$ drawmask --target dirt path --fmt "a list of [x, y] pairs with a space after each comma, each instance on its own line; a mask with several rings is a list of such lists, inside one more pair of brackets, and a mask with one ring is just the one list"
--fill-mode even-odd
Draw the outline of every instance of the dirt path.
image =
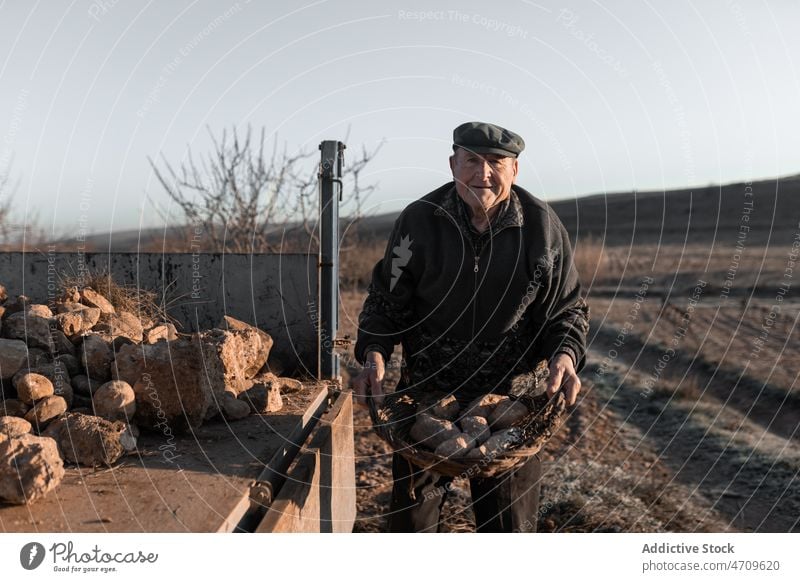
[[[586, 372], [603, 381], [596, 382], [606, 406], [625, 418], [625, 423], [636, 427], [642, 436], [642, 445], [654, 450], [670, 475], [669, 484], [679, 484], [690, 489], [690, 498], [706, 508], [702, 516], [717, 514], [726, 524], [724, 529], [730, 531], [797, 531], [800, 512], [800, 456], [796, 444], [798, 422], [797, 411], [780, 406], [785, 390], [771, 402], [753, 397], [751, 383], [740, 380], [737, 385], [704, 366], [685, 366], [690, 360], [685, 353], [676, 355], [675, 372], [661, 377], [651, 392], [644, 389], [662, 352], [637, 345], [615, 350], [613, 339], [617, 334], [609, 330], [598, 330], [592, 344], [593, 358]], [[620, 355], [603, 373], [595, 363], [601, 353], [605, 357], [611, 352]], [[673, 530], [671, 520], [666, 524]]]
[[[800, 453], [797, 446], [797, 414], [764, 404], [746, 407], [748, 393], [727, 386], [727, 393], [743, 394], [740, 399], [725, 398], [726, 378], [718, 372], [706, 383], [702, 366], [685, 367], [685, 360], [675, 360], [674, 369], [680, 375], [660, 378], [650, 390], [644, 390], [660, 349], [642, 349], [641, 340], [632, 341], [609, 362], [616, 331], [610, 327], [594, 330], [587, 365], [582, 374], [584, 388], [579, 405], [572, 410], [566, 424], [542, 452], [544, 464], [542, 497], [538, 525], [540, 531], [584, 532], [607, 531], [644, 532], [800, 531], [797, 520], [800, 513]], [[371, 430], [368, 414], [360, 409], [355, 416], [358, 517], [355, 532], [384, 532], [391, 488], [391, 451]], [[469, 506], [468, 483], [457, 480], [443, 511], [443, 531], [474, 532], [474, 522]], [[355, 314], [360, 307], [362, 295], [352, 294], [344, 306]], [[389, 367], [385, 387], [392, 389], [398, 377], [397, 367]], [[357, 367], [349, 367], [348, 373], [357, 373]]]

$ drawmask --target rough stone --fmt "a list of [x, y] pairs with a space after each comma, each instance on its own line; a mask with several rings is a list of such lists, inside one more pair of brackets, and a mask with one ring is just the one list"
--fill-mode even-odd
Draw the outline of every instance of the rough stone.
[[75, 356], [77, 352], [76, 348], [72, 341], [60, 330], [56, 329], [51, 331], [51, 335], [53, 340], [55, 353], [58, 354], [65, 354]]
[[[56, 375], [56, 367], [53, 361], [46, 361], [38, 358], [28, 366], [23, 366], [14, 376], [13, 380], [16, 384], [23, 375], [27, 373], [35, 373], [43, 375], [52, 382], [54, 382]], [[64, 369], [60, 368], [58, 372], [65, 373]]]
[[61, 354], [55, 358], [54, 362], [58, 362], [62, 366], [63, 366], [67, 373], [70, 377], [80, 375], [82, 370], [80, 361], [76, 356], [69, 354]]
[[32, 372], [27, 372], [15, 377], [15, 386], [19, 400], [29, 405], [33, 404], [37, 401], [54, 394], [54, 384], [44, 375]]
[[78, 302], [64, 301], [62, 302], [56, 302], [55, 307], [55, 313], [56, 315], [70, 312], [82, 309], [88, 307]]
[[13, 379], [0, 379], [0, 401], [11, 398], [17, 398], [16, 390], [13, 383]]
[[73, 404], [70, 410], [72, 412], [78, 412], [90, 415], [94, 413], [93, 406], [92, 398], [83, 395], [75, 394], [73, 397]]
[[283, 389], [283, 384], [280, 378], [274, 374], [270, 372], [266, 372], [262, 371], [251, 379], [251, 383], [249, 387], [255, 384], [262, 383], [262, 384], [277, 383]]
[[113, 352], [108, 342], [99, 335], [95, 334], [83, 336], [83, 341], [79, 350], [82, 363], [87, 376], [106, 381], [111, 379], [111, 365], [113, 358]]
[[[218, 326], [221, 329], [231, 331], [241, 331], [245, 332], [250, 331], [258, 333], [261, 340], [261, 349], [262, 353], [249, 364], [249, 368], [245, 370], [246, 376], [250, 378], [256, 375], [267, 362], [273, 343], [272, 337], [264, 331], [257, 327], [232, 317], [225, 315]], [[258, 369], [252, 369], [257, 365]]]
[[252, 411], [257, 414], [262, 414], [279, 411], [283, 408], [283, 403], [278, 383], [260, 383], [255, 385], [238, 395], [238, 399], [248, 404]]
[[113, 338], [119, 337], [123, 337], [137, 343], [142, 341], [143, 337], [143, 329], [141, 321], [132, 313], [125, 311], [121, 311], [117, 314], [112, 314], [104, 313], [100, 316], [100, 320], [94, 328], [95, 331], [107, 334]]
[[54, 351], [54, 345], [50, 330], [50, 319], [33, 315], [29, 315], [24, 312], [16, 312], [6, 318], [3, 325], [3, 333], [6, 338], [13, 339], [22, 340], [30, 347], [40, 347], [50, 352]]
[[137, 441], [139, 434], [138, 428], [134, 425], [130, 424], [126, 424], [125, 430], [120, 433], [120, 443], [125, 453], [131, 453], [137, 449]]
[[71, 286], [73, 287], [66, 288], [58, 299], [57, 303], [79, 303], [81, 298], [79, 290], [76, 286]]
[[53, 361], [53, 362], [42, 364], [32, 368], [23, 368], [14, 376], [13, 381], [16, 385], [24, 375], [31, 373], [43, 376], [51, 382], [54, 388], [54, 393], [63, 397], [67, 400], [68, 405], [71, 406], [73, 393], [73, 389], [70, 383], [69, 374], [65, 366], [59, 361]]
[[241, 330], [229, 331], [217, 329], [210, 330], [200, 334], [200, 340], [203, 350], [203, 354], [206, 372], [215, 390], [220, 392], [227, 388], [231, 389], [238, 394], [247, 389], [250, 385], [247, 381], [258, 373], [266, 361], [270, 349], [264, 344], [260, 333], [253, 328]]
[[29, 352], [28, 365], [35, 367], [52, 362], [53, 358], [51, 352], [48, 351], [42, 348], [29, 348]]
[[0, 378], [5, 379], [10, 378], [27, 362], [28, 356], [28, 348], [24, 341], [13, 339], [6, 339], [0, 339]]
[[93, 308], [81, 305], [72, 310], [59, 313], [55, 316], [55, 320], [58, 327], [66, 336], [74, 336], [88, 331], [94, 327], [99, 321], [101, 312], [98, 308]]
[[134, 390], [126, 381], [116, 380], [104, 384], [97, 389], [93, 396], [94, 409], [96, 415], [110, 420], [121, 420], [130, 419], [134, 414], [136, 410], [136, 403]]
[[81, 374], [72, 377], [71, 383], [76, 394], [87, 397], [91, 397], [98, 388], [106, 382], [100, 380], [92, 379], [85, 375]]
[[25, 419], [31, 423], [38, 430], [42, 429], [51, 421], [67, 411], [67, 404], [64, 398], [56, 395], [52, 395], [37, 401], [25, 416]]
[[144, 343], [153, 344], [161, 340], [172, 341], [177, 340], [178, 338], [177, 330], [173, 324], [168, 323], [154, 326], [144, 332], [143, 339]]
[[51, 310], [47, 305], [41, 304], [29, 304], [25, 310], [26, 315], [42, 317], [42, 318], [49, 319], [53, 317], [53, 314]]
[[225, 391], [219, 401], [219, 407], [226, 419], [231, 420], [240, 420], [250, 415], [251, 409], [249, 403], [239, 399], [231, 392]]
[[[163, 429], [165, 423], [174, 432], [201, 425], [215, 399], [204, 369], [206, 364], [201, 357], [201, 349], [198, 341], [178, 340], [173, 342], [161, 342], [151, 345], [124, 345], [117, 354], [115, 373], [115, 378], [126, 382], [132, 386], [136, 395], [136, 421], [142, 428]], [[224, 392], [224, 387], [218, 393]]]
[[24, 418], [24, 417], [30, 409], [30, 406], [18, 399], [14, 398], [8, 398], [0, 402], [0, 413], [6, 415]]
[[0, 442], [0, 502], [15, 504], [29, 504], [42, 497], [59, 485], [65, 474], [62, 461], [56, 443], [53, 439], [26, 434]]
[[23, 312], [31, 302], [27, 296], [23, 295], [20, 295], [12, 300], [7, 301], [4, 305], [5, 309], [4, 317], [6, 318], [15, 313]]
[[111, 466], [125, 453], [135, 448], [135, 438], [131, 432], [130, 427], [123, 422], [112, 422], [97, 416], [71, 413], [54, 422], [44, 433], [56, 440], [66, 461], [89, 467], [104, 466]]
[[57, 396], [61, 396], [66, 401], [68, 409], [72, 407], [74, 400], [74, 390], [67, 375], [57, 376], [56, 382], [53, 383], [54, 387], [54, 394]]
[[114, 307], [108, 299], [99, 293], [88, 287], [85, 288], [80, 291], [80, 299], [83, 304], [92, 307], [98, 308], [104, 314], [115, 314], [116, 312]]
[[278, 381], [281, 387], [282, 392], [287, 393], [296, 392], [302, 390], [303, 386], [302, 382], [296, 379], [284, 377], [279, 377]]
[[115, 353], [119, 351], [124, 345], [135, 345], [135, 343], [129, 338], [125, 336], [117, 336], [109, 343], [112, 349]]
[[0, 434], [4, 434], [7, 438], [13, 438], [25, 434], [31, 433], [32, 425], [26, 419], [15, 416], [0, 416]]

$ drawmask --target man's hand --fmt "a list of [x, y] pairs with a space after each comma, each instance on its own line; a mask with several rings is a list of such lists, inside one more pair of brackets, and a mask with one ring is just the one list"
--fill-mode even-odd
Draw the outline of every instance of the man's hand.
[[363, 369], [352, 381], [355, 392], [356, 399], [356, 403], [363, 406], [367, 405], [367, 398], [374, 397], [376, 404], [380, 405], [383, 401], [383, 396], [382, 383], [385, 373], [385, 364], [383, 356], [380, 352], [372, 351], [367, 353]]
[[581, 388], [581, 382], [576, 373], [572, 359], [569, 355], [563, 353], [559, 353], [550, 361], [549, 368], [549, 374], [547, 386], [547, 392], [548, 396], [552, 396], [557, 393], [559, 389], [563, 388], [568, 405], [574, 405]]

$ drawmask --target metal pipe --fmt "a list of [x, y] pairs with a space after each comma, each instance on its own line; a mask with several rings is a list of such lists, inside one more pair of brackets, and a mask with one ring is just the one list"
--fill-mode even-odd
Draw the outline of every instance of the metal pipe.
[[342, 181], [343, 155], [345, 146], [342, 142], [326, 140], [320, 144], [321, 160], [319, 171], [320, 191], [320, 210], [319, 303], [320, 307], [319, 326], [319, 356], [318, 375], [319, 379], [339, 380], [339, 357], [335, 350], [338, 327], [339, 271], [339, 203], [342, 198]]

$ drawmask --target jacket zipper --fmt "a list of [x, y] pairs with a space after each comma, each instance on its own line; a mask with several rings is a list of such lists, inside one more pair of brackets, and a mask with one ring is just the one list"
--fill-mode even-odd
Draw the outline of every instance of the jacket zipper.
[[490, 245], [493, 238], [497, 236], [504, 228], [497, 229], [485, 244], [481, 246], [480, 252], [479, 253], [471, 239], [467, 234], [465, 237], [470, 244], [473, 250], [474, 262], [473, 272], [474, 272], [473, 292], [472, 311], [472, 331], [471, 336], [475, 338], [475, 330], [477, 310], [477, 292], [480, 254], [481, 255], [485, 247]]
[[470, 244], [472, 245], [474, 257], [474, 270], [472, 305], [472, 330], [471, 337], [474, 338], [475, 334], [477, 307], [478, 279], [480, 254], [482, 253], [483, 249], [482, 246], [479, 253], [470, 239]]

